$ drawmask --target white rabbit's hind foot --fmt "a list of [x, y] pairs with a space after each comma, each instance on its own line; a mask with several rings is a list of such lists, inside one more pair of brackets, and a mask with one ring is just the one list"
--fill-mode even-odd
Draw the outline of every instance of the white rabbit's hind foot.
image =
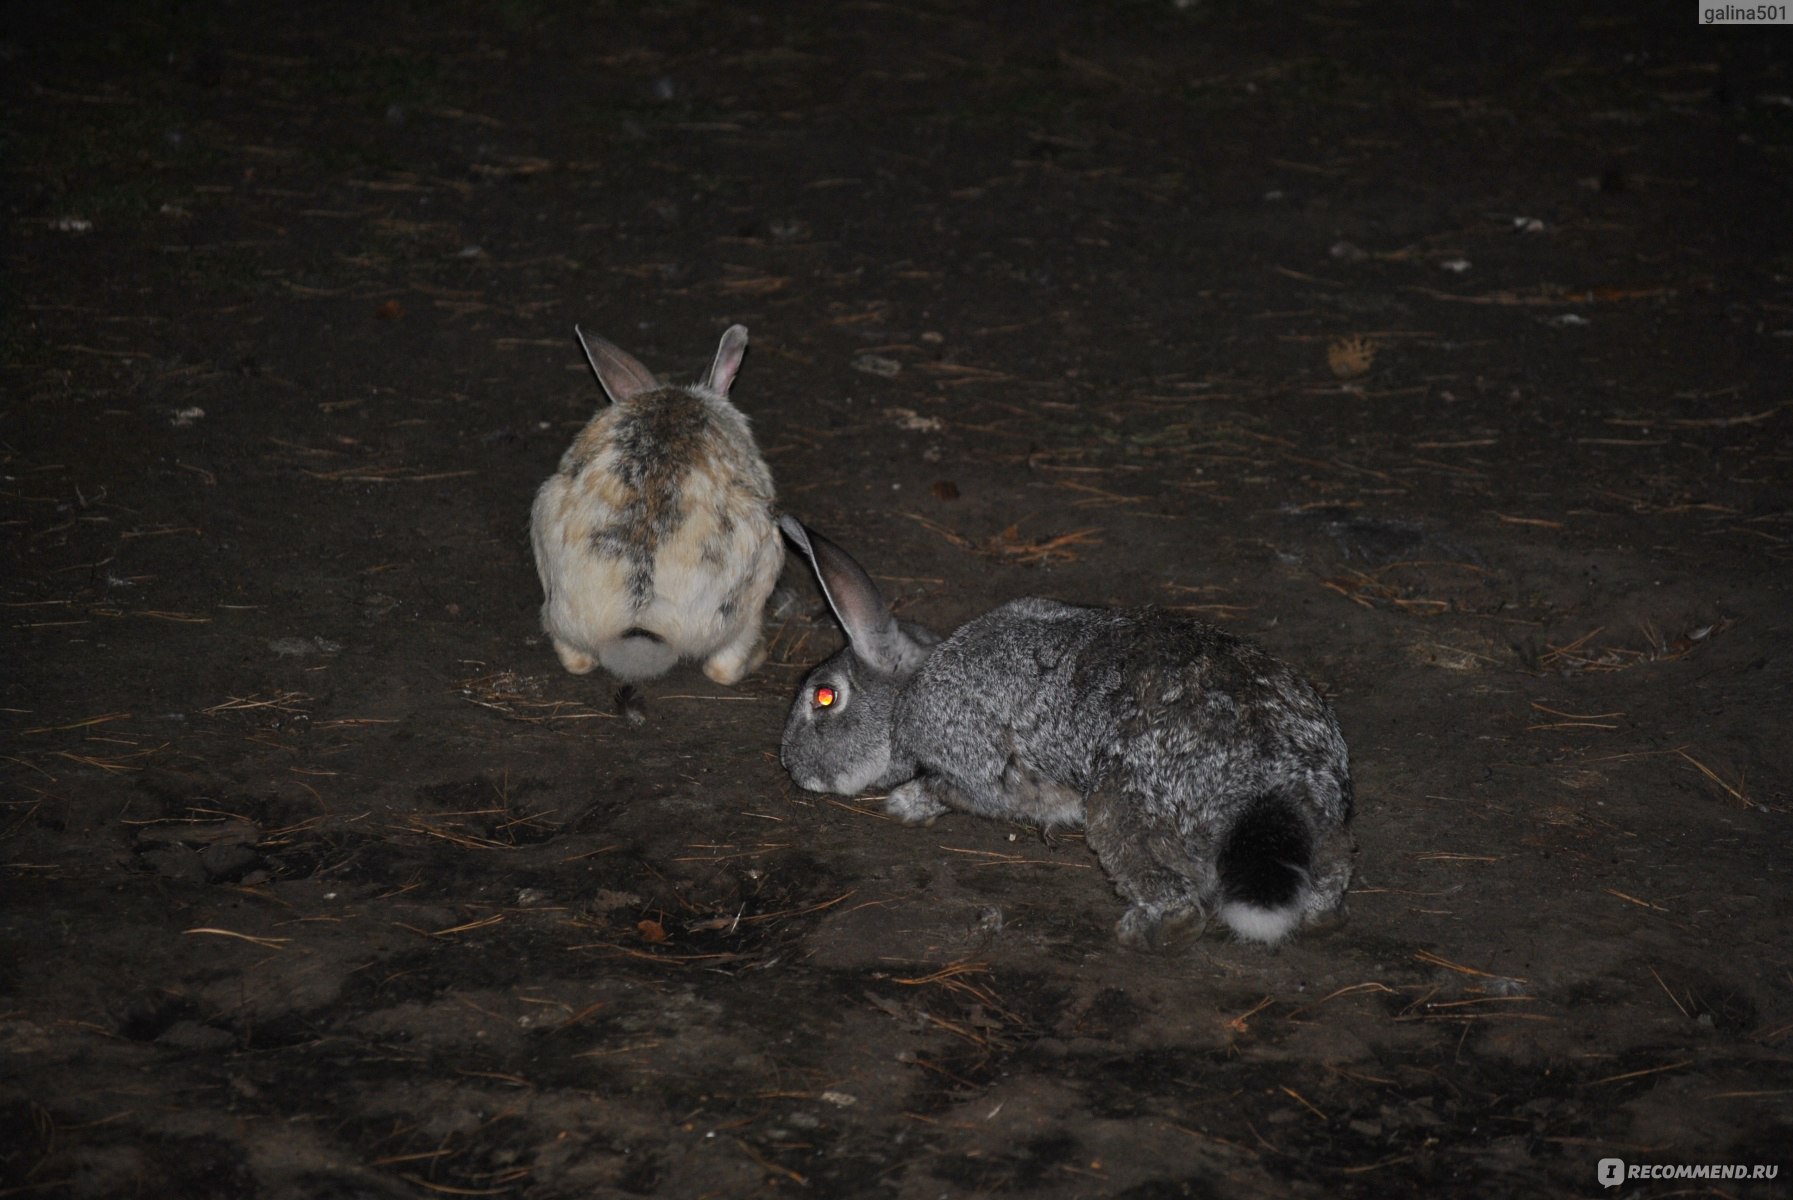
[[763, 664], [767, 656], [765, 647], [756, 629], [749, 636], [740, 639], [712, 655], [705, 661], [702, 668], [705, 675], [716, 683], [728, 686], [735, 685]]
[[553, 647], [564, 669], [573, 674], [582, 675], [590, 672], [597, 666], [597, 660], [591, 656], [556, 637], [552, 639]]

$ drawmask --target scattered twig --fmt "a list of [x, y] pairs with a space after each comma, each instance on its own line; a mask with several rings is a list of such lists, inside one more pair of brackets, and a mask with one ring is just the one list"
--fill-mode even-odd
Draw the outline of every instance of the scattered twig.
[[239, 939], [268, 949], [283, 949], [292, 939], [284, 937], [268, 937], [246, 934], [226, 929], [209, 927], [197, 927], [182, 931], [189, 935], [213, 935]]
[[1628, 1080], [1679, 1069], [1693, 1065], [1694, 1060], [1682, 1060], [1659, 1066], [1615, 1074], [1591, 1081], [1588, 1086], [1598, 1086]]
[[1280, 1086], [1280, 1090], [1301, 1104], [1321, 1120], [1325, 1121], [1329, 1119], [1325, 1113], [1310, 1102], [1297, 1091], [1287, 1086]]
[[1022, 536], [1018, 522], [979, 543], [918, 513], [902, 513], [956, 547], [986, 558], [1029, 565], [1076, 561], [1080, 555], [1072, 547], [1100, 543], [1093, 535], [1101, 531], [1095, 526], [1040, 539], [1028, 540]]
[[1666, 908], [1609, 887], [1604, 890], [1609, 894], [1626, 902], [1657, 912], [1669, 912]]
[[786, 1177], [802, 1187], [807, 1187], [810, 1183], [805, 1175], [776, 1162], [762, 1154], [742, 1138], [737, 1137], [732, 1140], [744, 1154], [764, 1170]]
[[940, 848], [950, 853], [967, 855], [983, 859], [977, 866], [1043, 865], [1079, 869], [1090, 869], [1092, 864], [1085, 862], [1029, 858], [1016, 854], [970, 848], [944, 846]]
[[21, 736], [80, 729], [122, 720], [132, 719], [132, 714], [128, 712], [113, 712], [61, 725], [37, 727], [20, 731]]
[[1274, 1001], [1274, 997], [1266, 996], [1249, 1009], [1223, 1022], [1224, 1027], [1235, 1034], [1243, 1035], [1249, 1032], [1249, 1019], [1270, 1006]]
[[542, 685], [538, 679], [523, 676], [508, 670], [458, 681], [455, 692], [471, 703], [498, 712], [510, 719], [532, 724], [595, 719], [615, 719], [616, 713], [593, 709], [577, 701], [541, 698]]
[[1287, 1018], [1291, 1020], [1308, 1012], [1313, 1011], [1338, 998], [1348, 995], [1371, 992], [1375, 993], [1392, 994], [1394, 989], [1378, 981], [1367, 981], [1362, 983], [1349, 985], [1336, 989], [1324, 997], [1294, 1010], [1287, 1014]]
[[1674, 1005], [1680, 1011], [1684, 1018], [1692, 1019], [1692, 1016], [1680, 1000], [1662, 979], [1653, 966], [1647, 968]]
[[1751, 803], [1743, 790], [1744, 782], [1741, 776], [1736, 787], [1729, 784], [1710, 768], [1695, 758], [1683, 748], [1678, 748], [1673, 752], [1692, 765], [1703, 775], [1744, 807], [1748, 807]]
[[1505, 289], [1478, 295], [1460, 295], [1414, 284], [1410, 289], [1437, 300], [1478, 305], [1517, 307], [1550, 307], [1670, 296], [1675, 294], [1675, 288], [1623, 288], [1603, 287], [1578, 291], [1541, 289], [1535, 292], [1525, 293]]
[[1449, 970], [1458, 973], [1474, 977], [1499, 980], [1509, 980], [1515, 983], [1527, 983], [1523, 977], [1494, 974], [1451, 961], [1429, 951], [1421, 950], [1414, 953], [1414, 958], [1418, 961]]
[[298, 705], [313, 698], [308, 695], [294, 691], [287, 691], [268, 696], [253, 695], [246, 697], [231, 697], [225, 701], [202, 710], [203, 714], [210, 715], [234, 711], [271, 710], [288, 713], [304, 712]]

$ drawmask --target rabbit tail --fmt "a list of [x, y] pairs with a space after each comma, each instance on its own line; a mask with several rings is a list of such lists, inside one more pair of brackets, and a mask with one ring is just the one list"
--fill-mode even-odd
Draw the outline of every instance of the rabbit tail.
[[1280, 790], [1270, 790], [1255, 798], [1228, 832], [1217, 859], [1221, 899], [1218, 916], [1242, 939], [1269, 944], [1279, 942], [1301, 925], [1308, 910], [1313, 906], [1311, 869], [1315, 849], [1307, 821], [1303, 819], [1297, 802]]
[[654, 678], [670, 670], [680, 657], [678, 651], [658, 635], [638, 627], [632, 627], [620, 636], [601, 645], [598, 657], [605, 669], [620, 680], [631, 682]]

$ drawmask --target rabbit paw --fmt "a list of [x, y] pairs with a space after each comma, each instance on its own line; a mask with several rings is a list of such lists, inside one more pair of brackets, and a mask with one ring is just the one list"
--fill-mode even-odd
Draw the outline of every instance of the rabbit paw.
[[1191, 906], [1166, 910], [1155, 906], [1135, 904], [1117, 921], [1116, 932], [1118, 940], [1130, 949], [1145, 952], [1166, 952], [1185, 942], [1198, 938], [1206, 927], [1207, 915], [1200, 908]]
[[727, 686], [735, 685], [759, 667], [766, 659], [766, 650], [756, 641], [750, 648], [744, 651], [738, 647], [729, 647], [707, 659], [702, 668], [705, 675], [715, 682]]
[[553, 638], [553, 646], [564, 668], [570, 673], [581, 675], [591, 672], [597, 666], [597, 659], [569, 645], [558, 638]]
[[1323, 934], [1341, 929], [1347, 924], [1348, 916], [1347, 907], [1342, 901], [1332, 908], [1310, 913], [1303, 922], [1303, 928], [1315, 934]]
[[908, 825], [930, 825], [939, 816], [949, 810], [947, 805], [943, 803], [931, 793], [925, 781], [921, 779], [913, 779], [892, 790], [885, 803], [885, 812]]

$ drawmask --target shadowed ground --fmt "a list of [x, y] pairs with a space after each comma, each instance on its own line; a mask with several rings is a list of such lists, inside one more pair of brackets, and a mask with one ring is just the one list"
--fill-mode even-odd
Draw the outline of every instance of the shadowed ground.
[[[0, 1195], [40, 1197], [1183, 1196], [1595, 1195], [1596, 1160], [1793, 1165], [1793, 949], [1787, 940], [1793, 85], [1783, 31], [1697, 28], [1692, 5], [1078, 4], [253, 5], [14, 6], [0, 20], [5, 267], [0, 275], [5, 657], [0, 682]], [[811, 581], [791, 567], [770, 620], [771, 662], [735, 690], [685, 668], [644, 688], [645, 723], [618, 718], [605, 679], [565, 675], [541, 636], [525, 526], [531, 495], [601, 398], [571, 334], [576, 321], [679, 380], [696, 378], [731, 322], [753, 331], [733, 399], [753, 419], [786, 508], [853, 549], [908, 616], [944, 629], [1026, 593], [1193, 611], [1302, 665], [1333, 698], [1354, 754], [1360, 851], [1347, 924], [1270, 953], [1211, 936], [1171, 959], [1127, 953], [1111, 933], [1121, 908], [1081, 839], [958, 817], [902, 829], [876, 803], [795, 791], [775, 743], [796, 679], [839, 642]], [[1781, 1195], [1780, 1182], [1654, 1182], [1627, 1194]]]

